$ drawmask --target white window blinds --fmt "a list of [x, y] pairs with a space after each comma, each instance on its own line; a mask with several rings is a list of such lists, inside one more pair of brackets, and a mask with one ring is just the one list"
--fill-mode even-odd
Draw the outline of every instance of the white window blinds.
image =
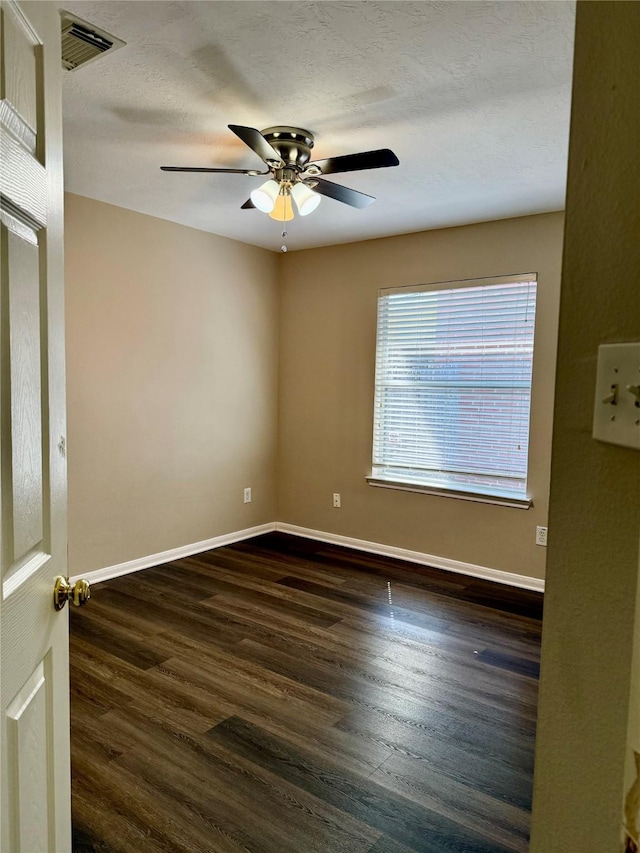
[[536, 276], [531, 275], [523, 278], [452, 283], [380, 291], [378, 315], [372, 479], [525, 501], [536, 293]]

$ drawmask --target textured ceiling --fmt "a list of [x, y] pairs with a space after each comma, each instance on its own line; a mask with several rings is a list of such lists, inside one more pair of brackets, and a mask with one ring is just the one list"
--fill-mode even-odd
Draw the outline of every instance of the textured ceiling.
[[332, 176], [333, 180], [377, 197], [376, 203], [361, 211], [326, 198], [312, 215], [288, 224], [290, 250], [564, 208], [569, 118], [574, 12], [573, 2], [316, 2], [312, 0], [257, 2], [72, 2], [64, 7], [127, 42], [125, 47], [75, 72], [64, 72], [65, 184], [72, 192], [275, 250], [279, 249], [281, 225], [255, 210], [239, 210], [252, 189], [265, 179], [234, 175], [162, 173], [159, 165], [222, 166], [260, 169], [260, 160], [227, 129], [229, 122], [263, 128], [282, 123], [307, 128], [315, 134], [314, 159], [385, 147], [395, 150], [400, 167]]

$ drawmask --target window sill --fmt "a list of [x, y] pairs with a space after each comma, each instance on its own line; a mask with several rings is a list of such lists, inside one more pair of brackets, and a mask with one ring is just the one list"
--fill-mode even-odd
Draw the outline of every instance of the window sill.
[[532, 500], [495, 496], [474, 492], [440, 488], [377, 478], [369, 476], [365, 478], [369, 485], [375, 487], [429, 494], [429, 495], [476, 502], [527, 510], [533, 506]]

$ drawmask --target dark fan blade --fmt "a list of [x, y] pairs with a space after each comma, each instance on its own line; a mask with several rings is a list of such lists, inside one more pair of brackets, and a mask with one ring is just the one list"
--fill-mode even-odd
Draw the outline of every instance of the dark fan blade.
[[375, 201], [375, 198], [365, 194], [332, 182], [315, 178], [309, 184], [310, 187], [320, 194], [334, 199], [356, 208], [362, 208], [366, 207]]
[[255, 170], [234, 169], [220, 168], [192, 167], [184, 167], [162, 166], [159, 168], [165, 171], [188, 172], [211, 173], [221, 173], [244, 174], [256, 174]]
[[390, 148], [371, 151], [325, 159], [307, 164], [306, 171], [312, 166], [318, 168], [323, 175], [345, 172], [395, 166], [399, 165], [399, 160]]
[[241, 209], [255, 209], [255, 206], [250, 198], [241, 206]]
[[281, 158], [272, 146], [267, 141], [257, 129], [243, 126], [232, 125], [228, 125], [229, 129], [233, 132], [261, 158], [264, 162], [269, 164], [273, 161], [278, 164], [282, 163]]

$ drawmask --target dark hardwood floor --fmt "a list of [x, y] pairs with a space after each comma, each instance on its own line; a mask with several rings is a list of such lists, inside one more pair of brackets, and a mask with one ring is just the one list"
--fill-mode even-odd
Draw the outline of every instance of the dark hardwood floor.
[[432, 569], [275, 533], [96, 585], [88, 607], [72, 611], [71, 632], [73, 807], [74, 851], [175, 851], [281, 853], [501, 853], [527, 850], [532, 779], [542, 596]]

